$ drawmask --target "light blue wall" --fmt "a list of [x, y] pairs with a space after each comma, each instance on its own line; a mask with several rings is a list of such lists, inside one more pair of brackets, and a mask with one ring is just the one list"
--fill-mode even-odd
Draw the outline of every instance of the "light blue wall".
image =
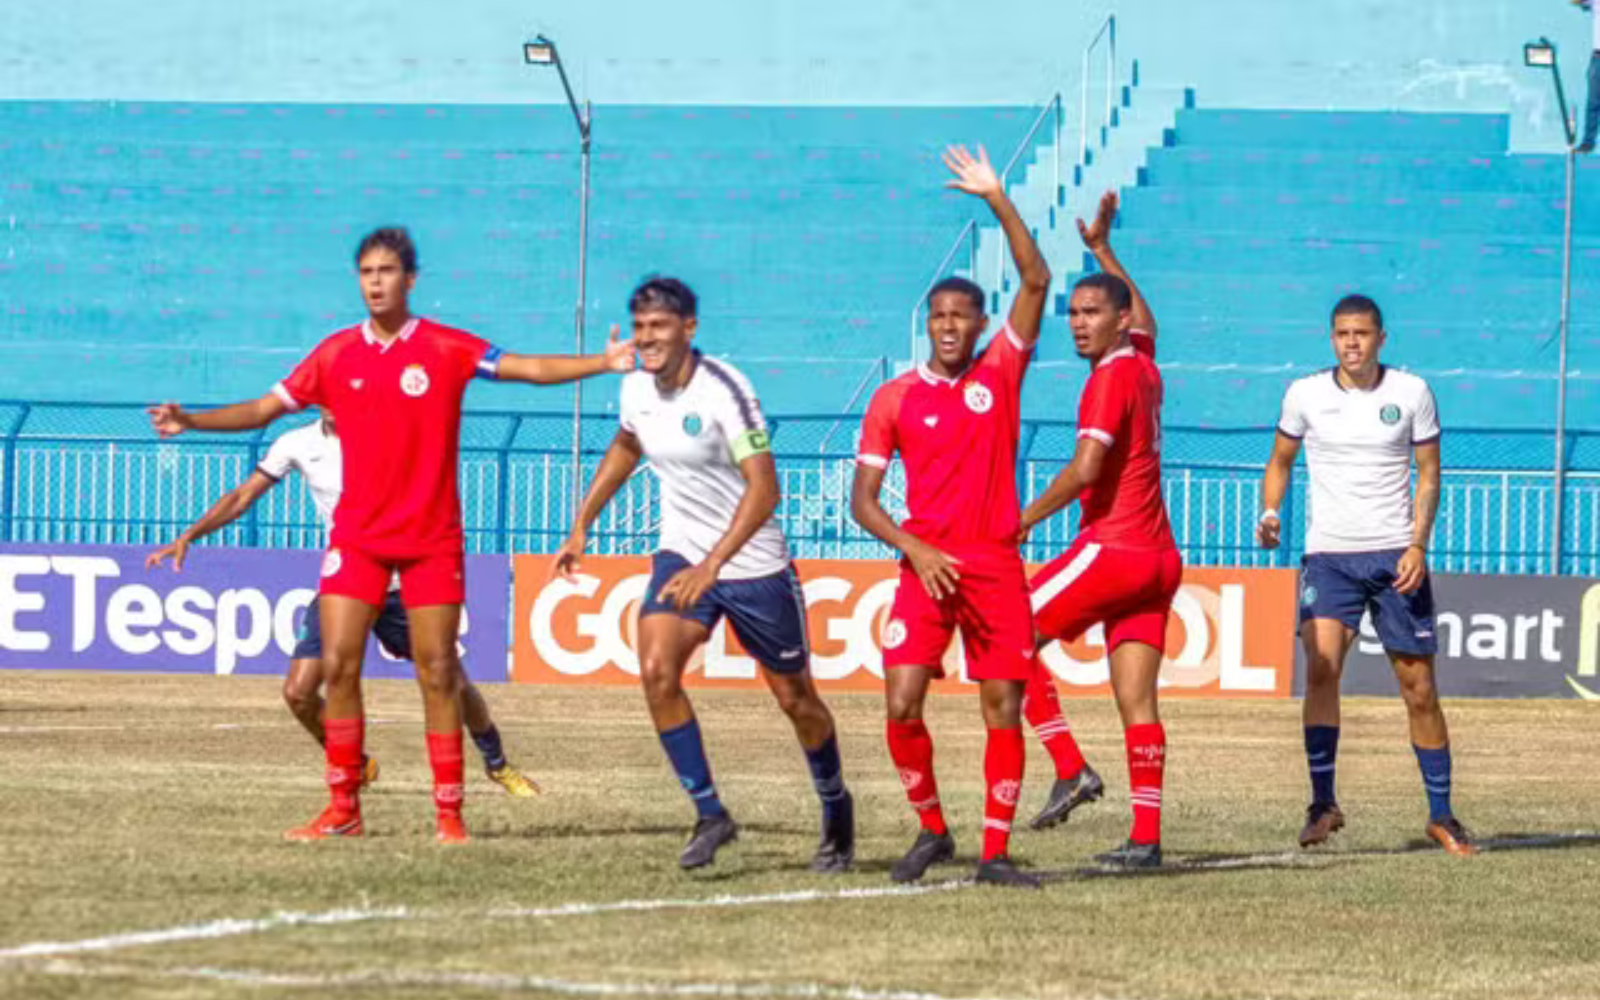
[[[583, 91], [599, 103], [1026, 104], [1075, 85], [1082, 41], [1115, 5], [1049, 0], [975, 6], [966, 0], [571, 0], [563, 4], [478, 0], [439, 4], [365, 0], [274, 0], [236, 5], [207, 0], [5, 0], [0, 5], [0, 98], [512, 102], [558, 99], [555, 81], [521, 64], [519, 42], [540, 29], [559, 39]], [[1123, 53], [1138, 57], [1151, 83], [1194, 85], [1204, 106], [1395, 108], [1511, 111], [1516, 148], [1550, 147], [1559, 133], [1548, 82], [1520, 65], [1520, 43], [1546, 33], [1562, 46], [1569, 86], [1579, 102], [1590, 37], [1586, 17], [1564, 0], [1326, 0], [1318, 5], [1280, 0], [1135, 0], [1118, 8]]]

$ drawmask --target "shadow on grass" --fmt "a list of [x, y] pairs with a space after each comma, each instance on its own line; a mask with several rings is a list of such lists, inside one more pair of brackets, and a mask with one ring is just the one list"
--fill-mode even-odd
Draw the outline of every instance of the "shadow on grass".
[[[693, 823], [670, 825], [646, 825], [599, 827], [574, 824], [558, 826], [487, 830], [481, 833], [474, 831], [474, 837], [484, 839], [529, 840], [572, 839], [602, 839], [610, 837], [653, 836], [670, 836], [687, 840], [693, 829]], [[787, 837], [814, 835], [815, 831], [807, 828], [777, 824], [759, 823], [741, 824], [739, 828], [741, 835], [748, 834], [772, 835]]]

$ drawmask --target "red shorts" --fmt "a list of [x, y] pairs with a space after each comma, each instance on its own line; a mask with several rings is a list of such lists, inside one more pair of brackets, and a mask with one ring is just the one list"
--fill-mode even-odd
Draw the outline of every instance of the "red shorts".
[[408, 608], [465, 603], [464, 555], [460, 553], [402, 561], [386, 559], [346, 546], [335, 546], [327, 550], [322, 563], [320, 593], [353, 598], [380, 608], [384, 605], [393, 575], [397, 572], [400, 580], [402, 603]]
[[1028, 680], [1035, 668], [1032, 622], [1028, 604], [1026, 574], [1019, 554], [1008, 558], [991, 556], [983, 558], [959, 557], [957, 594], [936, 601], [928, 594], [908, 561], [902, 559], [900, 580], [883, 635], [884, 668], [925, 667], [943, 678], [942, 660], [956, 627], [960, 628], [969, 677], [976, 680]]
[[1068, 550], [1040, 570], [1029, 583], [1035, 628], [1044, 638], [1073, 641], [1096, 623], [1104, 623], [1107, 652], [1128, 641], [1138, 641], [1158, 649], [1164, 649], [1167, 619], [1182, 576], [1181, 559], [1175, 549], [1153, 550], [1117, 549], [1080, 536]]

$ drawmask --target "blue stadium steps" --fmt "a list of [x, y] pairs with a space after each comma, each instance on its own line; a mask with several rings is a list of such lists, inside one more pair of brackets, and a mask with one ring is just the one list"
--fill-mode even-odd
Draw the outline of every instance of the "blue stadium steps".
[[[1381, 303], [1390, 335], [1385, 360], [1429, 376], [1448, 424], [1501, 428], [1547, 428], [1555, 418], [1564, 186], [1562, 157], [1507, 154], [1508, 120], [1504, 115], [1185, 109], [1123, 197], [1115, 244], [1163, 323], [1161, 357], [1168, 387], [1166, 420], [1171, 425], [1258, 426], [1274, 420], [1283, 389], [1292, 377], [1332, 365], [1327, 316], [1339, 297], [1360, 291]], [[1570, 344], [1569, 420], [1574, 427], [1600, 424], [1600, 396], [1589, 390], [1600, 331], [1600, 161], [1579, 162]], [[1059, 414], [1083, 376], [1048, 339], [1042, 355], [1060, 360], [1031, 379], [1026, 404], [1029, 415]], [[1072, 259], [1073, 272], [1092, 267], [1091, 258]]]
[[[258, 392], [262, 375], [362, 314], [350, 260], [356, 238], [377, 224], [406, 223], [418, 238], [423, 272], [415, 297], [418, 310], [529, 351], [567, 351], [576, 281], [578, 163], [569, 111], [563, 106], [240, 105], [136, 103], [0, 102], [0, 324], [0, 340], [12, 379], [5, 394], [75, 399], [90, 378], [100, 399], [135, 401], [157, 396], [216, 402]], [[905, 356], [907, 318], [934, 264], [974, 211], [973, 200], [947, 191], [938, 151], [952, 140], [1010, 151], [1035, 114], [1024, 108], [717, 108], [624, 106], [596, 108], [589, 286], [595, 344], [609, 322], [626, 322], [626, 294], [645, 273], [666, 271], [688, 279], [702, 295], [703, 345], [739, 358], [813, 358], [791, 367], [821, 371], [834, 361], [858, 371], [874, 358]], [[108, 366], [106, 379], [31, 358], [38, 343]], [[858, 379], [811, 384], [798, 396], [820, 407], [843, 406]], [[166, 364], [138, 360], [153, 345], [181, 346], [189, 355]]]

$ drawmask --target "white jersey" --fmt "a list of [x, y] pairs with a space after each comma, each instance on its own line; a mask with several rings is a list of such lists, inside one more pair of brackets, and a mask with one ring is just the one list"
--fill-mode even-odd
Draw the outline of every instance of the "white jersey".
[[[694, 564], [702, 561], [728, 531], [747, 486], [737, 466], [743, 458], [769, 448], [766, 422], [749, 381], [731, 365], [694, 353], [695, 369], [687, 386], [674, 393], [662, 394], [653, 375], [637, 370], [623, 378], [619, 416], [622, 428], [636, 436], [661, 485], [661, 549], [677, 553]], [[791, 559], [784, 534], [773, 516], [721, 568], [718, 579], [753, 579], [772, 575], [787, 569]]]
[[279, 482], [292, 471], [299, 471], [304, 478], [324, 527], [331, 529], [333, 518], [342, 490], [342, 453], [339, 437], [324, 431], [322, 421], [320, 420], [283, 434], [272, 445], [256, 470]]
[[1436, 441], [1441, 433], [1434, 396], [1423, 378], [1384, 366], [1372, 390], [1347, 389], [1338, 381], [1336, 368], [1295, 380], [1284, 395], [1278, 432], [1305, 443], [1311, 498], [1305, 552], [1370, 552], [1404, 548], [1411, 544], [1414, 514], [1410, 472], [1414, 447]]

